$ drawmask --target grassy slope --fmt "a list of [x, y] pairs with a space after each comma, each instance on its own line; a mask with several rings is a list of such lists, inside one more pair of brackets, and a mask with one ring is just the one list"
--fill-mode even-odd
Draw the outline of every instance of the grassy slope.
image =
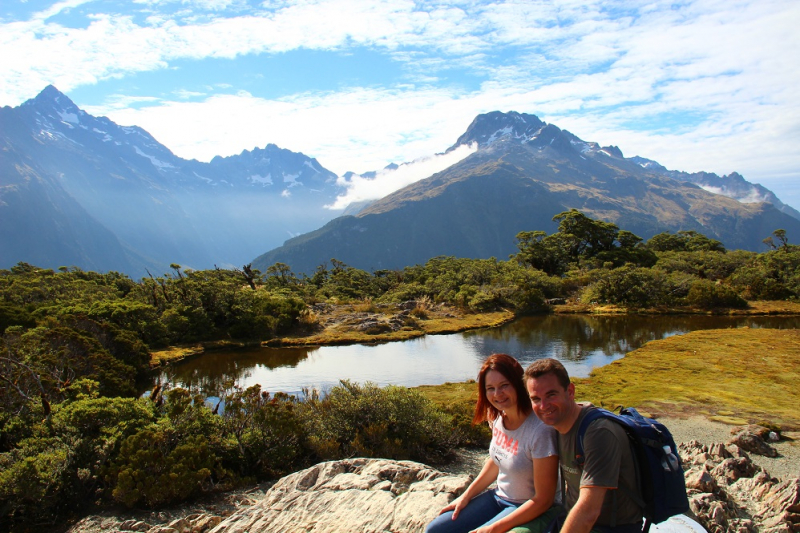
[[578, 383], [578, 396], [607, 407], [637, 406], [655, 415], [666, 414], [698, 413], [729, 422], [758, 421], [789, 427], [800, 427], [800, 386], [800, 330], [734, 329], [697, 331], [649, 343], [620, 360], [594, 371], [589, 378]]
[[[649, 343], [619, 360], [593, 371], [589, 378], [575, 380], [578, 399], [611, 408], [619, 406], [634, 406], [654, 416], [664, 415], [701, 414], [727, 423], [764, 422], [790, 429], [800, 429], [800, 330], [755, 329], [742, 328], [698, 331]], [[438, 403], [449, 404], [474, 402], [476, 386], [473, 382], [420, 387], [420, 391]]]

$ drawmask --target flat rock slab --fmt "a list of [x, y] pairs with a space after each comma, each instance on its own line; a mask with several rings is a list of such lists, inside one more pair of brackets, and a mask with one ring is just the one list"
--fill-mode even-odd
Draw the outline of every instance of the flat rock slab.
[[322, 463], [283, 478], [270, 489], [259, 503], [236, 512], [212, 529], [212, 533], [241, 533], [257, 531], [282, 532], [346, 533], [395, 532], [400, 533], [421, 532], [443, 507], [466, 489], [472, 479], [468, 476], [457, 476], [446, 474], [416, 462], [379, 459], [358, 458]]

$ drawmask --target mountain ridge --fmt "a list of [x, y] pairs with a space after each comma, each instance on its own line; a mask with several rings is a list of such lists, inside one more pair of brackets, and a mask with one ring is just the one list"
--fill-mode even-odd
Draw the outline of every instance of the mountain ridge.
[[[65, 263], [102, 270], [117, 269], [141, 277], [148, 268], [165, 273], [172, 262], [191, 268], [240, 265], [264, 249], [280, 245], [288, 237], [310, 231], [337, 215], [326, 207], [342, 192], [335, 175], [310, 157], [271, 144], [228, 157], [216, 157], [210, 163], [181, 159], [138, 126], [120, 126], [105, 117], [94, 117], [79, 108], [52, 85], [16, 108], [5, 107], [0, 110], [0, 141], [8, 154], [15, 153], [56, 191], [61, 203], [69, 195], [84, 211], [77, 216], [94, 220], [83, 225], [86, 236], [69, 235], [76, 247], [78, 241], [91, 241], [91, 234], [111, 233], [126, 252], [96, 249], [91, 260], [81, 255], [55, 253], [12, 246], [12, 242], [37, 242], [37, 236], [24, 228], [35, 226], [34, 217], [57, 217], [62, 204], [44, 201], [34, 205], [31, 196], [14, 196], [15, 212], [18, 236], [5, 234], [0, 247], [20, 255], [2, 254], [0, 268], [25, 260], [52, 269]], [[11, 186], [19, 168], [8, 158], [0, 161], [0, 187]], [[0, 211], [10, 212], [8, 206], [0, 206]]]
[[[369, 264], [402, 268], [407, 260], [424, 261], [431, 252], [504, 256], [513, 244], [509, 223], [504, 220], [436, 236], [414, 216], [443, 224], [458, 224], [457, 220], [442, 218], [446, 212], [459, 213], [462, 220], [474, 219], [477, 212], [495, 218], [509, 215], [500, 208], [486, 208], [469, 195], [477, 194], [516, 206], [522, 229], [554, 230], [550, 217], [523, 215], [519, 197], [544, 213], [553, 206], [582, 208], [591, 216], [642, 229], [645, 237], [657, 228], [704, 230], [726, 211], [739, 212], [741, 220], [783, 221], [764, 207], [745, 207], [691, 194], [693, 201], [687, 203], [688, 186], [746, 200], [765, 200], [784, 213], [800, 219], [800, 213], [781, 202], [772, 192], [734, 172], [726, 176], [668, 170], [654, 161], [640, 157], [625, 158], [619, 148], [586, 141], [531, 114], [497, 111], [477, 116], [448, 152], [462, 145], [476, 143], [480, 149], [452, 167], [376, 201], [348, 207], [342, 222], [332, 223], [336, 213], [326, 208], [343, 192], [336, 175], [308, 156], [269, 144], [229, 156], [216, 156], [208, 163], [179, 158], [141, 127], [118, 125], [107, 118], [89, 115], [52, 85], [18, 107], [0, 109], [0, 142], [4, 154], [0, 159], [0, 220], [9, 221], [0, 235], [0, 269], [22, 260], [52, 268], [63, 265], [102, 270], [119, 270], [138, 277], [149, 269], [165, 273], [172, 262], [190, 268], [230, 267], [249, 262], [263, 250], [271, 250], [254, 261], [259, 264], [274, 251], [312, 241], [329, 224], [353, 235], [367, 231], [364, 220], [393, 213], [380, 223], [415, 229], [411, 234], [398, 230], [386, 234], [421, 248], [406, 258], [371, 258]], [[504, 197], [483, 182], [493, 176], [518, 198]], [[755, 246], [755, 236], [746, 230], [725, 244]], [[319, 249], [339, 259], [336, 238]], [[420, 202], [432, 202], [440, 213], [424, 215]], [[767, 236], [774, 228], [758, 222], [758, 231]], [[504, 240], [504, 246], [491, 245], [480, 239]], [[694, 215], [686, 206], [707, 204]], [[454, 186], [480, 175], [484, 180]], [[726, 223], [736, 226], [740, 219], [730, 216]], [[433, 200], [444, 193], [454, 201]], [[410, 218], [400, 216], [399, 208], [406, 209]], [[712, 228], [710, 237], [725, 236]], [[45, 234], [61, 236], [52, 243]]]
[[668, 172], [644, 168], [637, 160], [625, 158], [619, 148], [585, 141], [532, 115], [493, 113], [479, 116], [451, 149], [466, 143], [478, 142], [479, 150], [449, 168], [373, 202], [353, 217], [334, 220], [311, 234], [291, 240], [252, 261], [258, 269], [279, 261], [304, 273], [333, 258], [362, 269], [400, 268], [425, 261], [438, 254], [477, 258], [495, 257], [504, 258], [515, 251], [514, 238], [519, 231], [533, 230], [556, 231], [553, 215], [575, 207], [591, 217], [614, 223], [646, 239], [663, 231], [694, 230], [720, 240], [731, 248], [753, 249], [763, 247], [762, 240], [776, 229], [785, 227], [790, 234], [800, 234], [800, 222], [765, 202], [745, 204], [728, 197], [711, 193], [689, 180], [676, 179]]

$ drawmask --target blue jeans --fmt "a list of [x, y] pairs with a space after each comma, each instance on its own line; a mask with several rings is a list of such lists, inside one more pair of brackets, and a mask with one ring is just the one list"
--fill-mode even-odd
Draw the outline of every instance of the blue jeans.
[[460, 512], [456, 520], [452, 520], [453, 511], [449, 511], [438, 516], [426, 528], [425, 533], [467, 533], [484, 525], [491, 524], [516, 510], [522, 504], [516, 504], [497, 497], [494, 490], [489, 490], [473, 498]]

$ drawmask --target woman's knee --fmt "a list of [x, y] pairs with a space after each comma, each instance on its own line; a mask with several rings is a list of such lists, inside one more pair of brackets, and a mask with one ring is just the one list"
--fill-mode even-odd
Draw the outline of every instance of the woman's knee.
[[425, 530], [425, 533], [449, 533], [452, 529], [453, 520], [452, 519], [453, 511], [448, 511], [448, 512], [441, 514], [428, 524]]

